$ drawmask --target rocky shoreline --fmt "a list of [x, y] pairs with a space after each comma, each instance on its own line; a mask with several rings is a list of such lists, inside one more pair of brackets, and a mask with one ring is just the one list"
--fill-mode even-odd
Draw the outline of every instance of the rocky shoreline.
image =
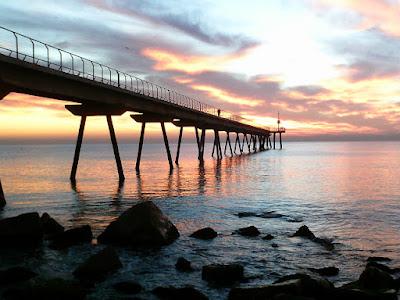
[[[153, 202], [147, 201], [133, 206], [108, 225], [104, 231], [97, 237], [97, 242], [105, 245], [102, 249], [89, 257], [72, 272], [73, 280], [58, 278], [43, 279], [40, 275], [22, 265], [0, 270], [0, 287], [4, 291], [1, 298], [8, 299], [87, 299], [98, 283], [103, 282], [106, 278], [124, 267], [115, 247], [159, 249], [161, 247], [167, 247], [179, 238], [180, 234], [175, 226]], [[335, 266], [321, 266], [321, 268], [309, 268], [307, 273], [298, 273], [283, 277], [271, 284], [253, 287], [240, 287], [240, 283], [251, 281], [251, 277], [246, 276], [246, 266], [236, 263], [215, 263], [202, 266], [199, 278], [215, 288], [231, 288], [227, 299], [396, 299], [400, 284], [398, 277], [399, 269], [389, 267], [390, 259], [383, 257], [370, 257], [358, 280], [336, 288], [327, 278], [338, 274], [341, 269]], [[26, 247], [35, 248], [44, 246], [57, 251], [62, 251], [76, 245], [93, 243], [93, 234], [90, 226], [86, 225], [66, 230], [53, 218], [45, 213], [41, 216], [37, 213], [29, 213], [0, 220], [0, 232], [1, 248], [19, 249]], [[161, 299], [208, 299], [204, 292], [190, 286], [182, 286], [161, 286], [153, 289], [150, 293]], [[318, 237], [304, 224], [291, 236], [310, 240], [329, 252], [334, 249], [334, 243], [327, 239]], [[133, 296], [143, 291], [142, 284], [134, 281], [123, 281], [112, 284], [117, 295]], [[270, 241], [275, 238], [270, 234], [263, 234], [254, 225], [233, 230], [232, 235], [240, 235], [250, 239], [259, 239]], [[213, 228], [205, 227], [190, 234], [190, 238], [212, 241], [220, 236]], [[179, 272], [195, 272], [191, 263], [183, 256], [176, 261], [171, 262]], [[286, 216], [273, 212], [253, 213], [249, 212], [237, 213], [237, 217], [282, 218]], [[299, 221], [288, 218], [289, 222]], [[280, 246], [271, 242], [272, 247]]]

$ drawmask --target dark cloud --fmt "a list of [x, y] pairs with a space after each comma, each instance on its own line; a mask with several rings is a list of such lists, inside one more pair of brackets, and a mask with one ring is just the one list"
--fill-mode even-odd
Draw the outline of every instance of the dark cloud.
[[215, 46], [221, 46], [238, 50], [242, 50], [254, 47], [260, 43], [249, 37], [239, 34], [232, 34], [216, 32], [212, 26], [207, 26], [202, 20], [206, 18], [202, 12], [198, 11], [196, 13], [184, 14], [171, 13], [171, 8], [162, 2], [140, 1], [131, 1], [121, 0], [110, 3], [104, 0], [87, 0], [88, 3], [98, 8], [120, 14], [134, 17], [158, 25], [171, 27], [193, 38], [205, 43]]
[[400, 60], [399, 56], [400, 42], [400, 38], [387, 35], [378, 28], [371, 28], [371, 29], [355, 33], [345, 38], [335, 40], [331, 45], [336, 53], [345, 57], [349, 63], [341, 67], [347, 72], [350, 80], [354, 81], [358, 81], [376, 78], [391, 77], [400, 75]]

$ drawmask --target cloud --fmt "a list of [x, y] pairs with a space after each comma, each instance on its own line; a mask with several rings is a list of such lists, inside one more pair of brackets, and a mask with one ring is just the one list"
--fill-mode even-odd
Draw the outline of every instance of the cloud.
[[378, 28], [374, 28], [355, 33], [343, 38], [336, 39], [330, 44], [336, 53], [344, 57], [349, 63], [337, 66], [343, 70], [351, 81], [357, 81], [378, 78], [400, 76], [400, 71], [399, 56], [398, 51], [400, 48], [400, 38], [390, 36], [386, 34]]

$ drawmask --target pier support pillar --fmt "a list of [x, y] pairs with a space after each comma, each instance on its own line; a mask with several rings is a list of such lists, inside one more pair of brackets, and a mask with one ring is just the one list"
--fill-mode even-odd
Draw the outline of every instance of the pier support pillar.
[[199, 160], [201, 164], [204, 163], [204, 157], [205, 139], [206, 129], [204, 128], [205, 129], [201, 129], [201, 135], [199, 143]]
[[276, 134], [274, 131], [273, 136], [273, 148], [275, 151], [276, 147], [275, 148], [276, 141]]
[[74, 156], [73, 163], [70, 175], [70, 180], [72, 181], [76, 181], [76, 176], [80, 153], [83, 137], [86, 120], [87, 117], [83, 115], [82, 115], [77, 139], [75, 151]]
[[164, 122], [160, 122], [162, 130], [164, 142], [166, 149], [169, 165], [170, 167], [170, 171], [174, 170], [173, 169], [173, 164], [171, 155], [169, 145], [168, 138], [166, 133], [165, 126]]
[[182, 138], [183, 131], [183, 127], [180, 127], [180, 129], [178, 141], [177, 150], [175, 162], [178, 166], [179, 164], [179, 160], [180, 150]]
[[279, 133], [280, 147], [281, 150], [282, 148], [282, 134], [280, 131]]
[[230, 136], [228, 130], [227, 133], [226, 131], [227, 135], [225, 146], [224, 151], [225, 156], [227, 156], [226, 152], [228, 144], [229, 144], [230, 152], [231, 153], [231, 157], [233, 157], [233, 153], [231, 144], [230, 140]]
[[138, 172], [140, 171], [140, 167], [141, 157], [143, 145], [145, 130], [146, 122], [143, 122], [141, 128], [141, 132], [139, 141], [137, 157], [135, 169], [136, 169], [136, 172]]
[[0, 180], [0, 208], [4, 207], [6, 204], [6, 202], [2, 186], [1, 182], [1, 178]]
[[214, 143], [212, 153], [212, 157], [214, 157], [214, 152], [216, 151], [218, 160], [222, 159], [222, 151], [220, 143], [219, 132], [218, 130], [214, 130]]
[[111, 115], [108, 115], [106, 116], [109, 129], [110, 137], [113, 146], [113, 150], [115, 158], [119, 176], [119, 181], [121, 182], [125, 180], [125, 178], [121, 161], [119, 151], [116, 137]]

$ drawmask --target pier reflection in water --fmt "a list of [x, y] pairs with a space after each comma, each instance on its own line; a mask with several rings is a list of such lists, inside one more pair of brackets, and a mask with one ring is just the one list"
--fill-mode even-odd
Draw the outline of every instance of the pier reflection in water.
[[[245, 155], [226, 158], [219, 162], [208, 158], [202, 166], [196, 161], [196, 144], [182, 144], [181, 165], [170, 174], [163, 146], [146, 144], [140, 174], [134, 171], [136, 149], [134, 145], [121, 145], [120, 149], [125, 171], [126, 179], [123, 185], [119, 184], [110, 145], [96, 145], [84, 144], [76, 183], [71, 185], [69, 178], [70, 164], [74, 149], [73, 145], [23, 146], [0, 146], [0, 174], [8, 202], [7, 206], [0, 214], [2, 218], [30, 211], [48, 212], [67, 227], [90, 223], [96, 236], [117, 216], [138, 201], [153, 200], [178, 227], [181, 236], [175, 243], [156, 252], [146, 253], [119, 249], [125, 269], [108, 280], [135, 279], [150, 289], [159, 285], [178, 284], [193, 284], [214, 299], [225, 298], [227, 291], [211, 289], [200, 278], [199, 272], [187, 275], [178, 274], [173, 267], [178, 256], [184, 256], [199, 268], [206, 263], [238, 262], [244, 264], [247, 275], [259, 276], [248, 284], [255, 285], [269, 283], [281, 275], [324, 265], [337, 265], [341, 274], [331, 280], [338, 283], [355, 279], [363, 267], [367, 256], [388, 256], [394, 259], [393, 265], [400, 264], [400, 204], [400, 184], [398, 173], [400, 166], [400, 142], [374, 143], [354, 142], [350, 143], [288, 143], [284, 151], [268, 151], [249, 156]], [[29, 263], [43, 272], [51, 274], [71, 271], [80, 260], [76, 257], [86, 257], [91, 249], [82, 245], [64, 254], [46, 249], [42, 256]], [[335, 239], [335, 251], [329, 252], [313, 243], [289, 237], [301, 224], [307, 224], [317, 235]], [[274, 235], [279, 248], [272, 248], [271, 243], [260, 238], [252, 239], [231, 235], [235, 229], [254, 224], [262, 233]], [[209, 225], [221, 234], [211, 242], [196, 241], [187, 236], [195, 230]], [[285, 216], [276, 219], [238, 218], [235, 214], [242, 211], [264, 212], [273, 210]], [[100, 295], [110, 295], [110, 281], [106, 281], [95, 291]], [[3, 255], [6, 266], [19, 261]]]

